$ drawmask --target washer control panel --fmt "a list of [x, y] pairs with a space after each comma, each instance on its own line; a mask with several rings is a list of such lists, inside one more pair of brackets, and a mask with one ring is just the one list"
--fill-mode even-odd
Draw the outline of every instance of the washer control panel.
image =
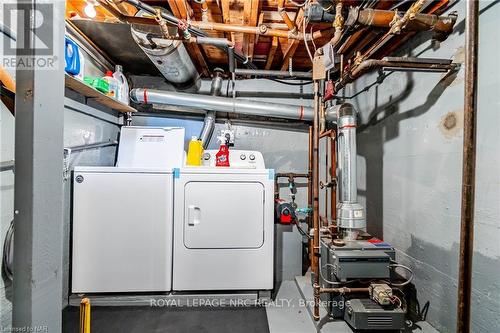
[[[265, 165], [263, 157], [261, 153], [257, 151], [238, 150], [234, 149], [229, 149], [229, 160], [231, 168], [240, 168], [261, 169], [265, 169]], [[206, 150], [202, 156], [202, 166], [209, 167], [215, 167], [215, 157], [219, 150]]]

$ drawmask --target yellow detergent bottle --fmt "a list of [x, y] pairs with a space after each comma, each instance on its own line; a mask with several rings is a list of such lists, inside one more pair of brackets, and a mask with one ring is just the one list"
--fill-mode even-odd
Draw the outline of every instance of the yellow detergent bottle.
[[200, 166], [203, 153], [203, 148], [201, 140], [200, 140], [195, 136], [194, 135], [189, 143], [187, 158], [187, 165], [192, 166]]

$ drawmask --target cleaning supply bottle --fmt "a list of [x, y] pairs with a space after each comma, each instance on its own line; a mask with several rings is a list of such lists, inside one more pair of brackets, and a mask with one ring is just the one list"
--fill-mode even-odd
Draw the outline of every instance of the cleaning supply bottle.
[[115, 68], [115, 72], [113, 73], [113, 77], [115, 78], [118, 83], [117, 95], [117, 99], [121, 102], [126, 105], [129, 105], [129, 86], [126, 78], [124, 74], [123, 73], [123, 69], [121, 65], [116, 65]]
[[65, 71], [69, 74], [83, 81], [84, 69], [84, 59], [83, 55], [78, 46], [74, 41], [67, 37], [65, 37]]
[[216, 167], [228, 167], [230, 166], [229, 159], [229, 149], [227, 145], [226, 138], [227, 137], [221, 136], [217, 138], [220, 142], [220, 148], [217, 154], [216, 155]]
[[197, 138], [199, 137], [193, 136], [190, 141], [189, 144], [186, 164], [190, 166], [200, 166], [203, 153], [203, 148], [202, 141]]
[[109, 70], [108, 70], [103, 78], [108, 84], [108, 91], [107, 96], [117, 99], [118, 82], [113, 76], [113, 72]]

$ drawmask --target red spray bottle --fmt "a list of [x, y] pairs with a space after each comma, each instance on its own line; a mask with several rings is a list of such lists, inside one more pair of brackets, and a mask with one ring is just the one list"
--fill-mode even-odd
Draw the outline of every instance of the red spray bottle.
[[221, 136], [217, 138], [220, 142], [220, 148], [217, 154], [216, 155], [216, 167], [228, 167], [230, 166], [229, 159], [229, 149], [226, 140], [225, 136]]

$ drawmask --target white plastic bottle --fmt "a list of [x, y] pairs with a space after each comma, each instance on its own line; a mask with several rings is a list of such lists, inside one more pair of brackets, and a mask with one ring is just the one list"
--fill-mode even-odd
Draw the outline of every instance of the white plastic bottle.
[[108, 91], [107, 96], [117, 99], [118, 83], [118, 81], [113, 77], [113, 73], [112, 72], [108, 70], [103, 78], [108, 84]]
[[124, 74], [123, 73], [122, 66], [120, 65], [116, 65], [115, 68], [115, 72], [113, 73], [113, 77], [117, 80], [118, 84], [118, 90], [117, 99], [121, 102], [126, 105], [129, 105], [129, 88], [127, 80]]

